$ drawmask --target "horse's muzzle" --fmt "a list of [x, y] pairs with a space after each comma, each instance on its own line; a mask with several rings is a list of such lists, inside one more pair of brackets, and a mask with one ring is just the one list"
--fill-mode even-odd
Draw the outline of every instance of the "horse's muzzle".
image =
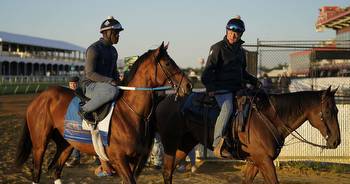
[[332, 136], [334, 137], [328, 137], [327, 142], [327, 148], [330, 149], [334, 149], [338, 147], [340, 145], [341, 141], [340, 137], [336, 136]]

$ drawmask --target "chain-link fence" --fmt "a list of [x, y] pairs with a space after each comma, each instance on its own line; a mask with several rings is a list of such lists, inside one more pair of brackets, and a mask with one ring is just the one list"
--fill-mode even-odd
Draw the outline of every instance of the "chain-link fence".
[[278, 86], [281, 78], [284, 75], [297, 83], [295, 83], [288, 88], [292, 91], [295, 91], [319, 89], [324, 89], [329, 84], [339, 88], [339, 94], [347, 93], [349, 88], [350, 66], [350, 41], [280, 41], [258, 41], [256, 46], [258, 54], [258, 76], [262, 77], [266, 75], [272, 79], [273, 85], [277, 91], [283, 86]]

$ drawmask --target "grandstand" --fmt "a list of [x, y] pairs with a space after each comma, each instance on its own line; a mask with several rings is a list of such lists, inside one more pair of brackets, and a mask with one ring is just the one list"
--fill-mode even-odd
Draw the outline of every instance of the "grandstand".
[[321, 77], [326, 77], [347, 76], [350, 72], [350, 7], [344, 8], [333, 6], [325, 6], [320, 9], [320, 13], [316, 25], [316, 31], [322, 31], [327, 28], [332, 29], [336, 31], [336, 38], [328, 41], [321, 41], [310, 45], [310, 49], [296, 52], [290, 54], [290, 61], [291, 75], [299, 75]]
[[75, 75], [81, 73], [84, 68], [84, 57], [85, 48], [66, 42], [30, 36], [11, 33], [0, 31], [0, 76], [50, 76]]

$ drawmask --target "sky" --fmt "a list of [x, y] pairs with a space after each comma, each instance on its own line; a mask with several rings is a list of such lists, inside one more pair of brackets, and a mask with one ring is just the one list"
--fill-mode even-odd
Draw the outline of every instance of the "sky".
[[323, 6], [339, 6], [343, 8], [350, 5], [350, 0], [215, 0], [171, 0], [149, 0], [145, 1], [127, 0], [45, 0], [0, 0], [0, 30], [8, 32], [57, 40], [66, 41], [86, 48], [100, 38], [99, 28], [102, 23], [110, 14], [120, 21], [125, 30], [120, 35], [120, 40], [116, 47], [121, 58], [128, 56], [141, 55], [149, 49], [156, 48], [163, 41], [170, 43], [168, 53], [180, 67], [199, 67], [199, 58], [206, 59], [211, 45], [223, 39], [225, 32], [225, 27], [228, 20], [236, 15], [240, 15], [246, 26], [246, 31], [242, 38], [248, 44], [256, 44], [257, 39], [262, 40], [324, 40], [334, 38], [336, 33], [332, 30], [327, 30], [323, 32], [316, 32], [315, 25], [319, 13], [319, 9]]

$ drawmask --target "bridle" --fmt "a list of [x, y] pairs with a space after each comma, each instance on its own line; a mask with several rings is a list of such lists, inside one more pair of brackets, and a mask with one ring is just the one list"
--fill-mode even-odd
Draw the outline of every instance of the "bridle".
[[[161, 70], [166, 77], [166, 81], [175, 89], [175, 101], [176, 101], [179, 95], [179, 90], [181, 89], [184, 94], [185, 92], [185, 91], [181, 85], [185, 75], [183, 71], [181, 70], [172, 74], [161, 64], [160, 60], [160, 56], [159, 54], [156, 58], [154, 55], [155, 65], [155, 81], [157, 81], [157, 73], [158, 69], [157, 64], [160, 66]], [[181, 73], [181, 79], [179, 83], [177, 84], [172, 77], [180, 73]]]
[[[297, 130], [293, 130], [287, 126], [285, 122], [284, 122], [278, 117], [277, 118], [281, 121], [281, 125], [282, 129], [286, 130], [287, 132], [295, 138], [302, 142], [313, 146], [318, 147], [322, 149], [327, 149], [328, 147], [327, 145], [323, 145], [311, 142], [304, 138]], [[327, 129], [327, 134], [329, 131], [328, 127], [323, 117], [323, 106], [324, 100], [321, 96], [321, 103], [320, 101], [321, 107], [321, 111], [318, 113], [320, 117], [320, 120], [325, 124]], [[270, 104], [272, 108], [276, 115], [277, 116], [278, 116], [277, 113], [276, 109], [270, 99], [269, 97], [268, 99]], [[325, 137], [324, 137], [327, 141], [328, 135]]]

